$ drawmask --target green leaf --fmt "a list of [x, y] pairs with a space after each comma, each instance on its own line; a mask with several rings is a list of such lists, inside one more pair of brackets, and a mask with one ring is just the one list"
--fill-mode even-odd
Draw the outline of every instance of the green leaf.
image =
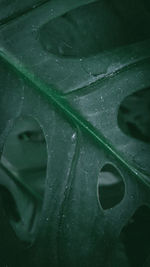
[[150, 247], [149, 239], [150, 203], [149, 195], [150, 181], [150, 133], [150, 5], [148, 1], [121, 1], [117, 0], [105, 1], [84, 0], [80, 1], [67, 0], [35, 1], [18, 2], [2, 0], [0, 4], [0, 98], [0, 149], [1, 153], [0, 174], [0, 205], [1, 209], [0, 230], [1, 236], [0, 253], [2, 266], [50, 266], [113, 267], [128, 266], [135, 267], [148, 266]]

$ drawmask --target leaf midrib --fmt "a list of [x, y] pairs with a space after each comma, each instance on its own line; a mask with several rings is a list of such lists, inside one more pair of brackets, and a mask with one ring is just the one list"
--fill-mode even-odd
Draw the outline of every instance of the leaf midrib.
[[21, 75], [24, 79], [41, 93], [56, 107], [63, 112], [63, 114], [67, 116], [67, 118], [73, 122], [73, 124], [77, 125], [82, 129], [90, 136], [101, 146], [106, 150], [122, 164], [130, 173], [138, 178], [146, 185], [150, 188], [150, 183], [148, 177], [143, 174], [124, 159], [120, 153], [114, 148], [102, 134], [93, 127], [91, 123], [88, 122], [85, 118], [78, 114], [76, 110], [70, 106], [70, 105], [67, 100], [62, 97], [55, 88], [51, 88], [43, 82], [31, 72], [29, 72], [27, 68], [26, 68], [14, 57], [7, 51], [7, 54], [4, 49], [1, 49], [0, 54], [0, 58], [8, 64], [11, 68], [17, 72], [19, 76]]

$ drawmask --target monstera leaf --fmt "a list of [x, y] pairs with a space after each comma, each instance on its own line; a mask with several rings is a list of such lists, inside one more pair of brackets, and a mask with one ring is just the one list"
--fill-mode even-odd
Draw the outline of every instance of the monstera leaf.
[[42, 267], [50, 266], [55, 267], [121, 267], [150, 267], [150, 162], [150, 4], [148, 0], [104, 0], [100, 1], [90, 0], [78, 0], [24, 1], [0, 0], [0, 148], [1, 155], [0, 166], [0, 266], [23, 267], [29, 266]]

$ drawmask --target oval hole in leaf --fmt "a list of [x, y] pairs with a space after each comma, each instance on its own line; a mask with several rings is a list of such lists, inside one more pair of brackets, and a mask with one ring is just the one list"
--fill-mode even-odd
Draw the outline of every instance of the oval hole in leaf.
[[138, 209], [130, 219], [123, 229], [120, 235], [121, 240], [124, 245], [126, 253], [126, 255], [129, 261], [131, 267], [135, 267], [148, 266], [143, 264], [147, 261], [147, 258], [150, 253], [150, 208], [144, 205]]
[[[4, 204], [5, 211], [9, 219], [11, 225], [16, 234], [21, 240], [28, 241], [32, 241], [35, 237], [43, 202], [47, 162], [47, 154], [46, 143], [43, 131], [37, 121], [31, 117], [21, 117], [16, 120], [13, 128], [6, 141], [0, 163], [0, 184], [3, 189], [1, 192]], [[9, 200], [13, 199], [13, 201]]]
[[111, 164], [106, 164], [101, 170], [98, 182], [98, 194], [100, 203], [103, 209], [107, 209], [111, 208], [120, 203], [121, 200], [123, 199], [125, 191], [125, 185], [122, 177], [118, 169]]
[[[116, 3], [113, 1], [96, 1], [95, 3], [91, 3], [80, 7], [68, 12], [60, 17], [53, 19], [44, 25], [40, 30], [39, 38], [41, 43], [45, 50], [58, 56], [75, 57], [81, 58], [91, 56], [106, 50], [140, 41], [150, 37], [150, 30], [149, 26], [150, 20], [149, 16], [143, 8], [143, 5], [139, 1], [138, 4], [130, 3], [127, 1], [117, 1]], [[142, 7], [142, 14], [140, 17], [141, 11]], [[129, 3], [130, 5], [130, 11], [129, 8]]]
[[120, 106], [118, 113], [118, 124], [121, 130], [126, 134], [134, 138], [138, 139], [147, 143], [150, 143], [150, 88], [146, 88], [148, 89], [141, 90], [130, 95], [124, 99]]

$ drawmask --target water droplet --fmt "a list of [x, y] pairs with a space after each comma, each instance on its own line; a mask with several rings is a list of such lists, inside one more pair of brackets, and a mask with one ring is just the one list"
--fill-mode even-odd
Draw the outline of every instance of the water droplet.
[[74, 141], [76, 137], [76, 136], [75, 132], [72, 136], [72, 141]]

